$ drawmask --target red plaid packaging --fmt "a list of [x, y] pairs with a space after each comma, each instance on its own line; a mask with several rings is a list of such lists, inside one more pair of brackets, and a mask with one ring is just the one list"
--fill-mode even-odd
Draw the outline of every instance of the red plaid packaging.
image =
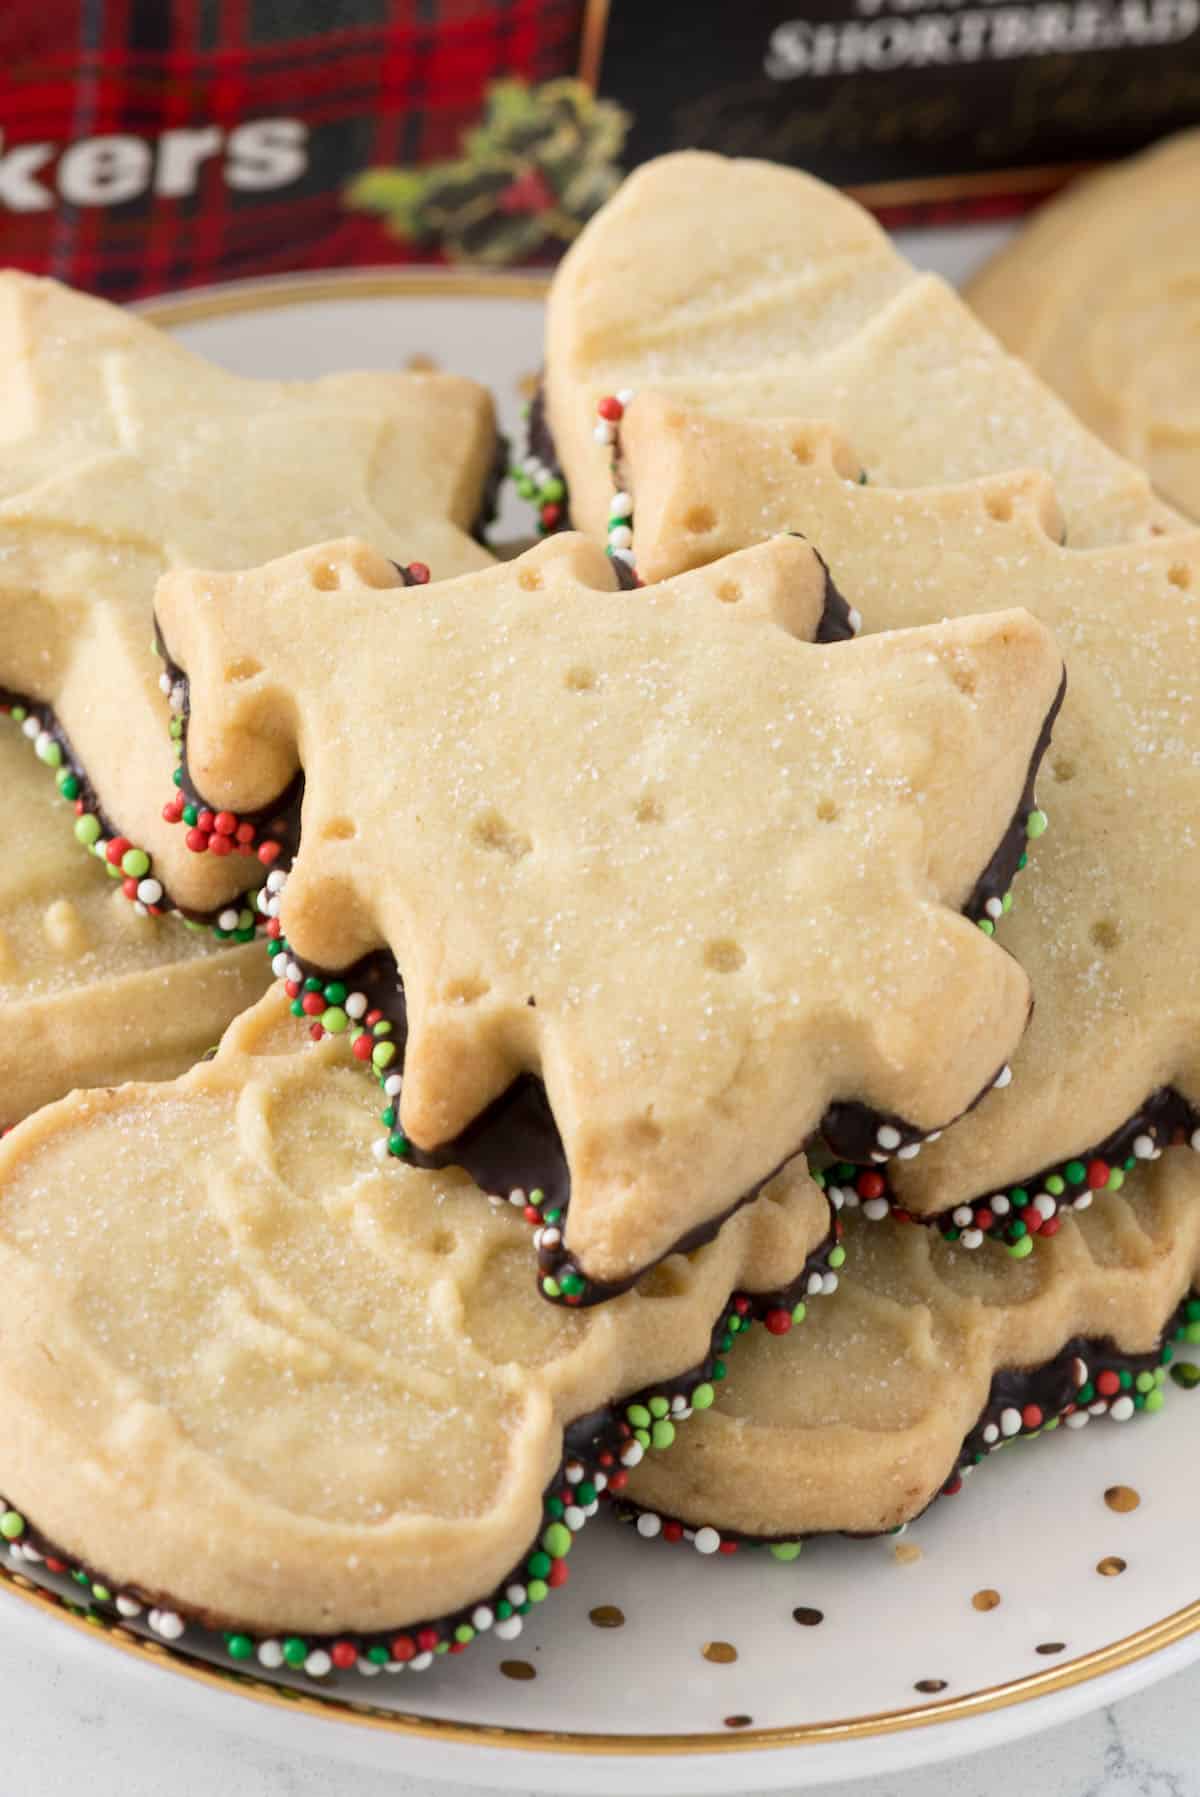
[[6, 0], [0, 18], [0, 260], [119, 298], [256, 274], [443, 255], [495, 262], [534, 259], [556, 251], [614, 186], [624, 117], [577, 82], [583, 0]]

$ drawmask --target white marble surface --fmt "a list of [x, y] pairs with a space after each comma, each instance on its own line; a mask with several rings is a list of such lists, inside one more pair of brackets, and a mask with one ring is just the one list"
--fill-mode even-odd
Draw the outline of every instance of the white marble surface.
[[[151, 1698], [87, 1669], [55, 1641], [52, 1629], [32, 1644], [21, 1630], [0, 1633], [0, 1793], [7, 1797], [216, 1797], [433, 1797], [472, 1797], [478, 1788], [405, 1777], [400, 1745], [395, 1773], [375, 1771], [307, 1753], [281, 1751], [232, 1728], [225, 1733], [184, 1721], [171, 1701], [176, 1682], [164, 1677]], [[1001, 1750], [939, 1766], [835, 1787], [845, 1797], [1049, 1797], [1200, 1797], [1200, 1665], [1104, 1711]], [[729, 1794], [741, 1790], [739, 1766], [729, 1761]]]

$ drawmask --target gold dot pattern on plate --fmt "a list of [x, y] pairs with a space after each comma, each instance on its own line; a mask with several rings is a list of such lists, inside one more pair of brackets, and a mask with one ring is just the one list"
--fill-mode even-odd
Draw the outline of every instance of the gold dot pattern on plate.
[[1136, 1509], [1141, 1504], [1140, 1494], [1133, 1488], [1123, 1485], [1116, 1485], [1107, 1488], [1104, 1494], [1104, 1501], [1111, 1510], [1120, 1513], [1127, 1513]]
[[701, 1651], [703, 1656], [708, 1662], [718, 1664], [730, 1664], [738, 1660], [737, 1649], [730, 1643], [723, 1641], [711, 1641], [704, 1644]]
[[1037, 1645], [1035, 1650], [1039, 1655], [1046, 1656], [1056, 1655], [1065, 1651], [1065, 1642], [1048, 1642]]
[[818, 1609], [803, 1606], [793, 1609], [792, 1613], [793, 1619], [798, 1625], [805, 1627], [813, 1627], [819, 1625], [824, 1619], [824, 1613]]
[[999, 1592], [991, 1588], [983, 1588], [974, 1593], [971, 1600], [973, 1606], [977, 1611], [984, 1612], [990, 1611], [999, 1606], [1002, 1600]]
[[915, 1682], [914, 1689], [922, 1694], [937, 1694], [947, 1689], [948, 1681], [936, 1678], [924, 1678]]
[[1101, 1576], [1112, 1577], [1122, 1574], [1127, 1568], [1127, 1563], [1122, 1557], [1109, 1555], [1103, 1558], [1098, 1562], [1096, 1570]]
[[500, 1663], [500, 1671], [502, 1675], [509, 1679], [519, 1682], [533, 1680], [536, 1676], [536, 1669], [528, 1661], [520, 1660], [505, 1660]]
[[914, 1543], [900, 1542], [895, 1544], [892, 1551], [894, 1560], [899, 1564], [904, 1565], [916, 1564], [923, 1558], [922, 1549]]
[[603, 1605], [593, 1608], [589, 1613], [589, 1619], [593, 1626], [602, 1629], [615, 1629], [623, 1627], [626, 1619], [622, 1610], [614, 1605]]

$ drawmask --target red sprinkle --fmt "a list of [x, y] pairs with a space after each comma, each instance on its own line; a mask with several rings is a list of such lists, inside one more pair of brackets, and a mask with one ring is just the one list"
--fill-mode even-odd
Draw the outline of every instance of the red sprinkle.
[[415, 584], [427, 584], [430, 579], [430, 570], [427, 564], [420, 562], [413, 562], [407, 565], [407, 573], [410, 580]]
[[109, 840], [106, 846], [105, 853], [106, 859], [109, 864], [115, 866], [119, 865], [124, 855], [132, 846], [129, 840], [121, 835]]
[[886, 1191], [886, 1184], [884, 1178], [879, 1172], [872, 1170], [865, 1170], [859, 1174], [856, 1183], [856, 1190], [861, 1198], [867, 1200], [877, 1199], [883, 1197]]
[[1102, 1397], [1114, 1397], [1119, 1393], [1121, 1386], [1118, 1374], [1111, 1370], [1105, 1370], [1099, 1374], [1095, 1382], [1097, 1391]]
[[992, 1230], [994, 1223], [994, 1215], [990, 1209], [985, 1206], [979, 1208], [975, 1211], [974, 1224], [980, 1231], [986, 1234]]
[[1094, 1191], [1102, 1189], [1107, 1185], [1111, 1174], [1111, 1170], [1107, 1163], [1098, 1159], [1090, 1163], [1087, 1170], [1086, 1181], [1088, 1188]]
[[392, 1639], [389, 1645], [389, 1651], [392, 1659], [401, 1663], [405, 1663], [414, 1658], [417, 1652], [417, 1645], [409, 1635], [398, 1635]]
[[304, 1013], [309, 1016], [319, 1016], [326, 1010], [327, 1004], [322, 993], [318, 992], [309, 992], [304, 994], [301, 1002]]
[[671, 1542], [679, 1542], [683, 1536], [683, 1525], [676, 1521], [669, 1521], [664, 1523], [662, 1532], [664, 1540]]
[[722, 1540], [719, 1545], [718, 1552], [725, 1555], [731, 1555], [737, 1553], [739, 1544], [735, 1541], [729, 1540]]
[[348, 1670], [356, 1666], [358, 1657], [356, 1649], [353, 1644], [347, 1641], [338, 1641], [331, 1646], [330, 1655], [333, 1662], [339, 1669]]
[[233, 834], [237, 831], [238, 820], [235, 814], [226, 810], [216, 813], [213, 825], [215, 831], [219, 834], [228, 836]]
[[1031, 1403], [1022, 1408], [1022, 1423], [1024, 1428], [1031, 1431], [1039, 1429], [1044, 1421], [1044, 1413], [1038, 1405]]
[[418, 1649], [423, 1652], [431, 1652], [435, 1650], [440, 1639], [439, 1631], [433, 1627], [426, 1627], [418, 1631], [416, 1638]]
[[612, 1472], [608, 1479], [608, 1491], [613, 1492], [620, 1492], [625, 1488], [628, 1482], [628, 1472], [624, 1469]]
[[774, 1335], [779, 1336], [787, 1334], [792, 1329], [792, 1317], [788, 1310], [781, 1308], [773, 1308], [766, 1313], [763, 1320], [768, 1331]]
[[609, 422], [619, 422], [624, 416], [624, 407], [620, 400], [614, 396], [606, 396], [598, 402], [597, 411], [600, 417]]
[[315, 1022], [309, 1026], [309, 1034], [312, 1040], [319, 1041], [324, 1037], [325, 1033], [323, 1025], [319, 1022]]
[[546, 1582], [550, 1588], [559, 1588], [567, 1583], [569, 1578], [569, 1566], [565, 1559], [553, 1560]]
[[963, 1481], [960, 1475], [956, 1475], [949, 1480], [943, 1488], [943, 1495], [948, 1496], [957, 1495], [962, 1489]]
[[370, 1060], [373, 1050], [373, 1042], [369, 1035], [364, 1033], [355, 1038], [352, 1047], [353, 1056], [361, 1061]]
[[194, 853], [201, 854], [207, 851], [210, 839], [209, 834], [194, 826], [188, 830], [185, 839], [186, 847]]
[[209, 838], [208, 845], [209, 852], [220, 857], [227, 855], [232, 852], [234, 845], [230, 837], [215, 833]]
[[255, 830], [254, 824], [247, 822], [238, 824], [235, 834], [238, 842], [246, 845], [253, 844]]
[[1051, 1237], [1057, 1234], [1061, 1227], [1062, 1217], [1057, 1213], [1044, 1221], [1040, 1233], [1045, 1237]]
[[562, 521], [562, 508], [558, 503], [548, 502], [540, 508], [540, 520], [544, 528], [551, 531]]
[[270, 866], [277, 860], [281, 852], [280, 844], [273, 842], [264, 842], [258, 846], [257, 853], [260, 862], [265, 866]]

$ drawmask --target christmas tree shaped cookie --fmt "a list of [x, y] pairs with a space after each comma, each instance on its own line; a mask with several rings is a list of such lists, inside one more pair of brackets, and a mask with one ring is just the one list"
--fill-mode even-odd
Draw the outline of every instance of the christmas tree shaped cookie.
[[895, 1190], [908, 1210], [935, 1214], [972, 1243], [993, 1232], [1023, 1255], [1063, 1208], [1123, 1183], [1128, 1163], [1153, 1157], [1169, 1142], [1200, 1142], [1200, 951], [1190, 894], [1200, 877], [1200, 847], [1187, 821], [1200, 813], [1200, 531], [1087, 551], [1065, 546], [1054, 492], [1044, 475], [1001, 476], [955, 489], [898, 491], [856, 484], [857, 458], [829, 429], [786, 420], [755, 422], [688, 413], [650, 392], [633, 400], [620, 434], [627, 475], [636, 497], [635, 555], [654, 579], [783, 528], [800, 531], [821, 548], [837, 580], [859, 598], [869, 628], [901, 628], [1023, 604], [1055, 630], [1069, 660], [1070, 684], [1047, 769], [1056, 825], [1039, 851], [1037, 880], [1005, 928], [1005, 940], [1032, 978], [1038, 1004], [1009, 1090], [990, 1096], [946, 1141], [894, 1175]]
[[805, 1279], [812, 1259], [832, 1256], [828, 1203], [798, 1162], [708, 1246], [605, 1309], [576, 1315], [541, 1304], [528, 1286], [523, 1222], [506, 1207], [488, 1207], [461, 1173], [429, 1174], [376, 1155], [376, 1103], [342, 1043], [303, 1044], [278, 989], [232, 1026], [216, 1057], [173, 1083], [78, 1094], [40, 1111], [0, 1142], [0, 1506], [6, 1552], [29, 1576], [75, 1567], [89, 1603], [131, 1627], [269, 1670], [292, 1666], [318, 1678], [424, 1669], [488, 1633], [508, 1642], [570, 1573], [573, 1543], [607, 1489], [618, 1491], [648, 1450], [667, 1448], [723, 1382], [726, 1353], [755, 1306], [746, 1294]]
[[944, 1127], [1001, 1077], [1026, 1023], [1029, 995], [1023, 972], [963, 914], [992, 879], [1003, 889], [1021, 850], [1029, 783], [1063, 681], [1050, 633], [1020, 612], [858, 642], [810, 640], [846, 628], [819, 556], [786, 536], [671, 583], [621, 592], [610, 560], [580, 537], [561, 537], [504, 566], [422, 588], [361, 542], [331, 543], [241, 575], [174, 573], [160, 583], [156, 610], [166, 650], [188, 684], [188, 769], [203, 800], [234, 813], [266, 806], [304, 770], [299, 852], [266, 901], [278, 937], [276, 967], [318, 1029], [350, 1030], [388, 1083], [396, 1153], [466, 1166], [487, 1191], [542, 1206], [543, 1291], [578, 1302], [613, 1296], [666, 1253], [710, 1235], [822, 1122], [840, 1151], [882, 1160]]
[[241, 379], [209, 365], [128, 313], [47, 282], [8, 272], [0, 279], [0, 698], [21, 704], [41, 723], [37, 751], [79, 786], [77, 834], [113, 865], [147, 862], [166, 899], [198, 913], [215, 913], [262, 872], [248, 856], [195, 859], [161, 813], [172, 768], [159, 666], [152, 651], [152, 595], [158, 574], [175, 565], [241, 567], [351, 529], [368, 534], [382, 549], [426, 559], [441, 576], [480, 567], [490, 559], [467, 533], [479, 517], [495, 446], [490, 399], [473, 383], [446, 375], [339, 374], [306, 383]]
[[858, 1535], [892, 1531], [920, 1514], [941, 1493], [957, 1493], [965, 1476], [1004, 1445], [1058, 1430], [1067, 1437], [1102, 1416], [1123, 1422], [1159, 1411], [1170, 1394], [1169, 1373], [1178, 1345], [1200, 1334], [1200, 1163], [1174, 1156], [1147, 1173], [1145, 1194], [1068, 1221], [1056, 1240], [1018, 1268], [999, 1256], [973, 1256], [925, 1231], [890, 1223], [876, 1230], [849, 1222], [847, 1271], [836, 1304], [815, 1307], [804, 1329], [783, 1339], [755, 1329], [737, 1356], [736, 1377], [669, 1456], [638, 1469], [628, 1486], [643, 1536], [690, 1541], [702, 1555], [768, 1541], [779, 1558], [795, 1559], [802, 1537], [836, 1530]]

